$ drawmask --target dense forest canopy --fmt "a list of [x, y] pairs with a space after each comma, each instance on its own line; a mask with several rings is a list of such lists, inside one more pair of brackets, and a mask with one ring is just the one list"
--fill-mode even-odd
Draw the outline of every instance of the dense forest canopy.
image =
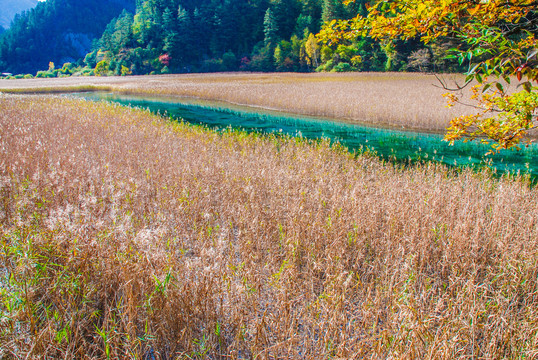
[[48, 68], [50, 62], [61, 64], [83, 58], [86, 53], [91, 50], [92, 40], [100, 37], [107, 23], [124, 9], [134, 10], [135, 6], [134, 0], [48, 0], [44, 2], [40, 2], [36, 7], [17, 16], [8, 31], [4, 32], [0, 38], [0, 71], [8, 71], [14, 73], [34, 73], [38, 70]]
[[[372, 71], [414, 69], [423, 70], [434, 64], [427, 59], [437, 55], [438, 64], [442, 65], [441, 55], [423, 48], [423, 53], [411, 55], [419, 43], [411, 41], [385, 46], [368, 38], [357, 39], [335, 47], [321, 46], [314, 34], [318, 33], [323, 23], [336, 19], [347, 19], [366, 12], [365, 1], [358, 1], [345, 6], [341, 0], [226, 0], [222, 1], [208, 0], [142, 0], [137, 3], [137, 10], [134, 16], [126, 12], [108, 25], [95, 50], [86, 60], [87, 65], [94, 67], [99, 61], [103, 65], [97, 69], [99, 74], [113, 73], [120, 74], [123, 68], [134, 74], [201, 71], [202, 72], [240, 70], [263, 71], [347, 71], [357, 70]], [[419, 63], [412, 60], [421, 56], [426, 59]]]
[[[49, 0], [19, 17], [12, 28], [1, 37], [0, 44], [0, 70], [18, 73], [49, 69], [49, 73], [41, 72], [39, 76], [55, 76], [64, 74], [109, 75], [227, 71], [247, 70], [253, 71], [401, 71], [454, 70], [458, 68], [457, 62], [444, 59], [448, 50], [453, 44], [441, 41], [426, 46], [413, 39], [387, 43], [365, 36], [334, 45], [320, 43], [316, 35], [324, 24], [336, 19], [352, 19], [358, 14], [366, 14], [366, 0], [360, 0], [347, 4], [340, 0], [136, 0], [136, 7], [128, 1], [85, 0], [76, 2], [72, 0]], [[78, 60], [78, 73], [72, 64], [60, 71], [49, 66], [49, 61], [60, 65], [66, 62], [73, 63]]]

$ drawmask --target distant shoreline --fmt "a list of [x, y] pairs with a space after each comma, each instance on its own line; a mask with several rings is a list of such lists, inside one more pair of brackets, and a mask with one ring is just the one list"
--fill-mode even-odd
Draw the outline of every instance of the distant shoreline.
[[[201, 99], [286, 112], [301, 115], [326, 117], [353, 123], [364, 123], [376, 126], [387, 126], [391, 128], [439, 133], [445, 131], [451, 118], [470, 112], [468, 107], [458, 106], [447, 110], [443, 95], [444, 91], [434, 86], [436, 79], [432, 76], [419, 73], [347, 73], [343, 74], [325, 73], [308, 74], [296, 73], [240, 73], [229, 73], [131, 76], [127, 77], [77, 77], [42, 79], [0, 80], [0, 92], [15, 93], [49, 93], [83, 91], [110, 91], [122, 93], [192, 97]], [[458, 75], [446, 75], [450, 77], [458, 77]]]

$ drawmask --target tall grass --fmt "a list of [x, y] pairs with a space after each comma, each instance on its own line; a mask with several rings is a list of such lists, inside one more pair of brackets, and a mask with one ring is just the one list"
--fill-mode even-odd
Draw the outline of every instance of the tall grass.
[[472, 358], [535, 358], [538, 354], [538, 190], [517, 179], [494, 179], [486, 173], [455, 172], [434, 163], [403, 169], [364, 155], [356, 157], [324, 143], [307, 143], [300, 140], [227, 131], [219, 133], [167, 121], [143, 111], [70, 99], [0, 95], [0, 297], [0, 358], [200, 358], [376, 358], [435, 359]]
[[[164, 95], [186, 96], [253, 106], [257, 106], [300, 114], [330, 117], [352, 122], [377, 124], [401, 128], [437, 131], [444, 131], [452, 118], [474, 111], [474, 109], [459, 105], [448, 109], [442, 94], [448, 92], [434, 85], [439, 85], [434, 76], [414, 73], [356, 73], [334, 74], [269, 74], [232, 73], [228, 74], [202, 74], [146, 76], [104, 78], [96, 77], [19, 80], [0, 80], [0, 91], [9, 92], [33, 92], [46, 90], [75, 91], [77, 87], [84, 89], [91, 87], [108, 89], [119, 92]], [[453, 75], [444, 75], [447, 79], [451, 77], [461, 82], [464, 78]]]

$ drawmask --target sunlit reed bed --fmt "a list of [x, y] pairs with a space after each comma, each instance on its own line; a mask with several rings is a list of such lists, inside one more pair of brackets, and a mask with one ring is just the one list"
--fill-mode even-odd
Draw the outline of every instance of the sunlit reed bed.
[[312, 144], [299, 139], [215, 131], [169, 122], [146, 111], [62, 98], [18, 96], [0, 96], [0, 345], [0, 358], [245, 358], [398, 358], [423, 359], [486, 358], [534, 358], [538, 344], [537, 253], [538, 247], [538, 192], [521, 179], [493, 179], [486, 173], [456, 172], [432, 163], [405, 169], [365, 156], [354, 157], [323, 142]]
[[451, 145], [443, 139], [441, 134], [407, 131], [355, 124], [324, 118], [299, 115], [248, 107], [232, 105], [220, 102], [196, 100], [183, 98], [168, 98], [156, 96], [119, 94], [111, 92], [94, 92], [90, 93], [75, 93], [71, 96], [100, 101], [112, 101], [124, 105], [146, 108], [155, 113], [160, 114], [193, 124], [201, 124], [213, 129], [226, 129], [230, 128], [267, 133], [273, 132], [312, 139], [329, 139], [346, 147], [352, 152], [368, 151], [386, 159], [405, 164], [412, 162], [427, 160], [439, 161], [450, 166], [472, 166], [476, 169], [488, 167], [501, 175], [509, 172], [514, 173], [527, 174], [535, 178], [538, 176], [538, 164], [535, 160], [538, 155], [538, 146], [534, 145], [527, 146], [519, 151], [502, 150], [497, 154], [486, 154], [492, 150], [490, 146], [482, 143], [458, 141]]
[[[201, 74], [117, 77], [108, 78], [90, 77], [42, 79], [0, 80], [0, 91], [20, 92], [25, 91], [72, 91], [93, 89], [111, 90], [120, 92], [162, 95], [188, 96], [211, 100], [218, 100], [285, 111], [300, 114], [330, 117], [352, 122], [369, 123], [408, 129], [418, 129], [438, 131], [444, 131], [451, 119], [462, 114], [474, 111], [471, 107], [458, 106], [448, 109], [442, 94], [448, 92], [438, 87], [439, 83], [433, 75], [410, 73], [381, 73], [305, 74], [289, 73], [279, 74], [231, 73], [229, 74]], [[447, 82], [464, 81], [463, 77], [455, 75], [442, 75]]]

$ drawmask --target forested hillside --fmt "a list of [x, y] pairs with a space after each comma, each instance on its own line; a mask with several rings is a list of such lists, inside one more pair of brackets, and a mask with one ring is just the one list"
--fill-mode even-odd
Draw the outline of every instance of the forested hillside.
[[[418, 41], [377, 42], [368, 37], [331, 44], [321, 44], [316, 36], [324, 24], [335, 19], [347, 19], [366, 12], [366, 0], [358, 0], [346, 6], [342, 0], [136, 0], [136, 8], [126, 0], [49, 0], [18, 20], [10, 31], [6, 32], [0, 42], [0, 69], [18, 73], [50, 69], [37, 76], [54, 76], [74, 74], [107, 76], [114, 75], [228, 71], [400, 71], [455, 70], [455, 65], [444, 60], [447, 51], [453, 44], [441, 41], [425, 46]], [[60, 70], [49, 66], [49, 60], [60, 66], [66, 62], [72, 63], [78, 60], [79, 68], [72, 64]]]
[[38, 0], [0, 0], [0, 34], [4, 28], [5, 29], [9, 28], [11, 22], [15, 17], [16, 15], [21, 13], [26, 10], [30, 9], [34, 7], [38, 4]]
[[[363, 6], [361, 0], [350, 6], [344, 6], [340, 0], [239, 0], [231, 1], [199, 0], [145, 0], [138, 3], [136, 15], [125, 13], [110, 23], [98, 44], [98, 48], [87, 58], [87, 64], [92, 67], [101, 61], [96, 73], [105, 74], [108, 70], [118, 74], [122, 66], [135, 74], [154, 72], [228, 71], [233, 70], [274, 71], [312, 71], [321, 64], [321, 48], [314, 36], [320, 29], [323, 21], [354, 16]], [[346, 49], [342, 60], [352, 60], [345, 57], [356, 51], [368, 51], [367, 61], [363, 67], [369, 69], [382, 69], [384, 65], [382, 49], [365, 42], [360, 49]], [[325, 49], [325, 58], [332, 56], [330, 49]]]
[[135, 6], [134, 0], [49, 0], [41, 2], [34, 8], [22, 15], [17, 17], [9, 30], [4, 33], [0, 39], [0, 70], [16, 73], [34, 73], [38, 70], [49, 68], [49, 61], [58, 64], [75, 61], [91, 50], [92, 40], [100, 37], [107, 24], [113, 18], [119, 15], [123, 9], [134, 10]]
[[346, 19], [365, 12], [365, 0], [356, 1], [346, 6], [341, 0], [240, 0], [230, 1], [200, 0], [139, 0], [135, 16], [126, 12], [109, 24], [93, 52], [86, 59], [86, 64], [101, 75], [127, 73], [137, 74], [199, 71], [203, 72], [243, 70], [260, 71], [364, 71], [449, 69], [453, 64], [449, 64], [443, 59], [449, 44], [434, 44], [429, 48], [425, 48], [417, 41], [411, 41], [382, 44], [366, 38], [323, 47], [314, 35], [318, 33], [323, 23], [336, 19]]

